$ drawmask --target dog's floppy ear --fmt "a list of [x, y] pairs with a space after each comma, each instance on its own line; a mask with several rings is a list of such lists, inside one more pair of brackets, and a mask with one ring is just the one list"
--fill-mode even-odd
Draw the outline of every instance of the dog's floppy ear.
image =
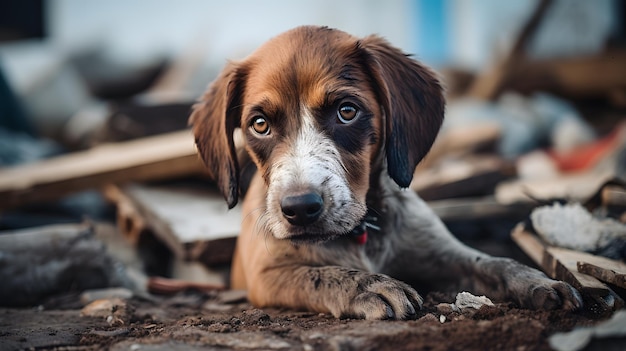
[[194, 105], [189, 121], [192, 128], [198, 150], [202, 159], [212, 174], [230, 209], [237, 205], [238, 197], [239, 169], [233, 137], [234, 130], [240, 124], [241, 114], [241, 98], [244, 86], [244, 75], [243, 70], [235, 64], [230, 63], [209, 87], [198, 103]]
[[386, 116], [385, 148], [389, 175], [400, 187], [409, 187], [415, 168], [419, 162], [429, 151], [437, 135], [443, 121], [445, 106], [442, 87], [438, 80], [432, 72], [378, 36], [370, 36], [361, 40], [360, 45], [366, 52], [367, 64], [374, 78], [374, 83]]

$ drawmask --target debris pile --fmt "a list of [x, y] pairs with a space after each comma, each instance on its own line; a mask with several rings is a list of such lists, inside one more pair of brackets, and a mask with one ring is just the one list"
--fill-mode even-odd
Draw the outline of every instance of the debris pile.
[[[0, 317], [0, 343], [16, 349], [95, 346], [140, 350], [144, 344], [155, 350], [213, 346], [229, 349], [479, 349], [581, 349], [600, 336], [623, 340], [623, 311], [626, 288], [626, 48], [614, 44], [589, 55], [534, 59], [526, 49], [552, 1], [540, 1], [510, 48], [482, 72], [443, 71], [443, 81], [450, 88], [444, 126], [431, 151], [417, 168], [410, 189], [423, 197], [459, 239], [489, 254], [512, 257], [541, 269], [550, 277], [566, 281], [582, 292], [586, 310], [579, 312], [521, 310], [511, 304], [468, 293], [430, 292], [416, 321], [391, 323], [333, 319], [328, 315], [279, 310], [259, 311], [247, 303], [245, 292], [228, 290], [228, 275], [242, 216], [238, 207], [230, 211], [197, 154], [187, 120], [191, 106], [202, 91], [190, 89], [204, 73], [197, 51], [169, 62], [159, 60], [131, 74], [109, 75], [98, 68], [114, 68], [89, 55], [71, 60], [72, 83], [78, 71], [86, 82], [82, 92], [67, 88], [91, 103], [72, 113], [66, 122], [41, 139], [26, 126], [21, 132], [9, 132], [0, 126]], [[50, 89], [57, 98], [59, 81], [38, 85], [37, 90]], [[52, 102], [44, 99], [33, 108], [42, 114]], [[250, 169], [242, 166], [244, 181]]]

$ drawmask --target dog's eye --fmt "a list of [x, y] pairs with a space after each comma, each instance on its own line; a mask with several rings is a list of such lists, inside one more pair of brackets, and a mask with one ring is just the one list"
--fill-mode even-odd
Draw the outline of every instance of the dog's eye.
[[337, 116], [339, 120], [339, 121], [345, 124], [349, 123], [354, 120], [357, 116], [359, 112], [358, 108], [353, 104], [351, 103], [344, 103], [339, 106], [337, 113]]
[[257, 134], [264, 135], [268, 135], [270, 132], [270, 128], [269, 124], [265, 118], [260, 116], [254, 118], [252, 122], [251, 127]]

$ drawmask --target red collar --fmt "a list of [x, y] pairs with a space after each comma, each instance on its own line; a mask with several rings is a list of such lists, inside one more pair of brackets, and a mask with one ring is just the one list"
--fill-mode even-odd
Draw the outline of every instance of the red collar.
[[363, 245], [367, 242], [368, 234], [366, 230], [364, 230], [361, 234], [355, 235], [354, 234], [354, 239], [358, 245]]
[[367, 241], [367, 225], [365, 221], [366, 220], [364, 220], [351, 231], [352, 236], [359, 245], [364, 245]]
[[380, 225], [377, 217], [368, 212], [368, 214], [350, 233], [358, 245], [365, 245], [368, 239], [368, 231], [371, 230], [375, 233], [380, 232]]

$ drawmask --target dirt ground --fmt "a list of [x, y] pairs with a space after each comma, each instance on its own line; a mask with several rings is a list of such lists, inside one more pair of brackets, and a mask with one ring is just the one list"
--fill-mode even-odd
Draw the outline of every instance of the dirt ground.
[[338, 320], [330, 315], [278, 309], [256, 309], [240, 299], [224, 302], [229, 292], [206, 294], [189, 292], [169, 297], [134, 297], [126, 300], [118, 299], [112, 306], [104, 309], [104, 313], [82, 311], [76, 296], [67, 296], [42, 307], [26, 309], [0, 309], [0, 350], [34, 349], [39, 350], [253, 350], [549, 350], [548, 337], [556, 332], [571, 330], [575, 327], [593, 325], [608, 317], [592, 316], [588, 312], [544, 311], [532, 311], [515, 308], [512, 304], [498, 304], [460, 313], [452, 311], [443, 304], [453, 302], [455, 296], [432, 292], [426, 296], [424, 307], [415, 321], [386, 321]]

